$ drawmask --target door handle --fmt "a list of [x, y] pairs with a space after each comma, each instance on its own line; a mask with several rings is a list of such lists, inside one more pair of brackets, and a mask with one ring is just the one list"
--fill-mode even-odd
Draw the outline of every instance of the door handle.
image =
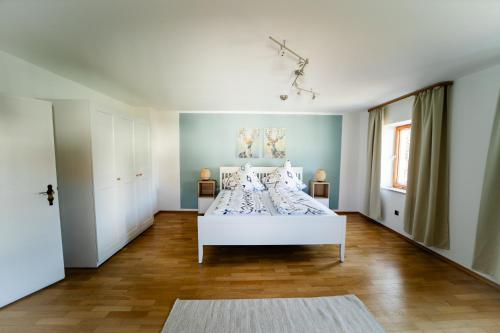
[[54, 199], [54, 195], [55, 191], [54, 192], [53, 187], [50, 183], [48, 186], [47, 184], [47, 191], [43, 192], [39, 192], [39, 194], [48, 196], [47, 197], [48, 202], [49, 200], [49, 205], [52, 206], [53, 204]]

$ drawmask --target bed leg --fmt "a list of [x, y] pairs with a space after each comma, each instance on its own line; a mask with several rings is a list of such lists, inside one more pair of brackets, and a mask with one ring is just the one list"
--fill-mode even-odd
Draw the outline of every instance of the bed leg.
[[198, 248], [198, 261], [200, 265], [203, 261], [203, 244], [199, 243]]
[[340, 244], [339, 246], [339, 250], [340, 262], [344, 262], [345, 248], [345, 244]]

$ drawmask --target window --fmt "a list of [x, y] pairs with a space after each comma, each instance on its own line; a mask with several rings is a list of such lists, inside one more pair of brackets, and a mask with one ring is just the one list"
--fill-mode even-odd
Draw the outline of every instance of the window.
[[407, 178], [409, 155], [410, 144], [411, 124], [396, 127], [395, 138], [395, 156], [393, 172], [393, 179], [392, 184], [394, 188], [406, 189], [407, 182]]

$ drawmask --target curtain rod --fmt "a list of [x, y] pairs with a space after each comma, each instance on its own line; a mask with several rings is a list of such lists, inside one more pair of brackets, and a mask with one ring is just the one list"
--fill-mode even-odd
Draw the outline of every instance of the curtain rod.
[[372, 111], [376, 109], [396, 102], [411, 96], [417, 95], [417, 94], [426, 90], [441, 86], [448, 86], [453, 85], [453, 81], [442, 81], [444, 82], [439, 82], [429, 86], [425, 87], [404, 95], [388, 101], [374, 107], [368, 109], [368, 112]]

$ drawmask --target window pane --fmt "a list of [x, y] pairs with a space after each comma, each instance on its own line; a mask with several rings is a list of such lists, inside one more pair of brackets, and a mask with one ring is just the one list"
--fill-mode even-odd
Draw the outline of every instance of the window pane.
[[400, 129], [399, 134], [399, 143], [398, 160], [397, 173], [396, 178], [396, 182], [400, 185], [406, 186], [407, 182], [408, 163], [409, 157], [410, 139], [411, 127]]

